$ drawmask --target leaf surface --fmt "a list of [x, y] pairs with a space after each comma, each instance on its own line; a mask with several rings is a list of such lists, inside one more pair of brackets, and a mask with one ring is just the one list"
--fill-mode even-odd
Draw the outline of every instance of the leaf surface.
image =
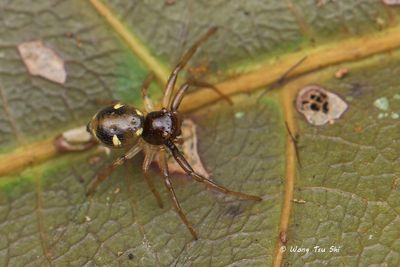
[[[385, 263], [389, 266], [400, 265], [398, 238], [400, 135], [399, 122], [400, 108], [399, 83], [397, 79], [400, 41], [396, 39], [399, 10], [385, 5], [379, 1], [204, 1], [37, 1], [33, 6], [19, 1], [0, 1], [1, 33], [0, 53], [0, 266], [263, 266], [267, 265], [308, 266], [330, 265], [361, 266]], [[156, 165], [152, 166], [151, 174], [166, 206], [160, 210], [145, 183], [141, 168], [143, 158], [140, 154], [102, 183], [92, 198], [85, 197], [86, 185], [94, 175], [120, 153], [114, 152], [108, 156], [92, 151], [63, 155], [52, 146], [52, 140], [61, 132], [85, 124], [101, 105], [101, 99], [119, 99], [143, 108], [139, 87], [149, 71], [155, 71], [158, 83], [163, 82], [185, 49], [209, 28], [216, 25], [219, 32], [203, 46], [188, 66], [186, 76], [217, 83], [223, 92], [232, 96], [234, 106], [216, 100], [213, 91], [195, 92], [183, 104], [184, 114], [196, 123], [198, 130], [198, 151], [203, 164], [215, 181], [233, 190], [263, 196], [263, 202], [244, 201], [209, 190], [183, 175], [173, 174], [173, 184], [183, 209], [199, 234], [199, 240], [195, 242], [174, 211]], [[297, 91], [308, 84], [318, 84], [343, 98], [349, 105], [348, 111], [333, 124], [318, 127], [308, 124], [296, 110], [294, 104]], [[17, 50], [20, 43], [39, 39], [65, 61], [68, 81], [63, 85], [29, 74]], [[311, 56], [292, 73], [300, 77], [264, 94], [266, 88], [304, 55]], [[300, 138], [297, 145], [301, 166], [298, 166], [293, 142], [284, 123]], [[389, 99], [389, 110], [383, 111], [373, 105], [380, 98]], [[333, 77], [339, 67], [349, 68], [349, 74], [341, 80]], [[161, 87], [153, 86], [149, 94], [155, 101], [161, 97]], [[308, 248], [310, 252], [292, 252], [294, 247]], [[325, 252], [314, 251], [315, 245], [324, 248]], [[331, 253], [331, 246], [340, 249]]]

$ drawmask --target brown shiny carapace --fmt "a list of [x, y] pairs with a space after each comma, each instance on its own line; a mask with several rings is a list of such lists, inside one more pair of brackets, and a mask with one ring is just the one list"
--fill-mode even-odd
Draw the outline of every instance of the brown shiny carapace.
[[104, 108], [97, 112], [87, 126], [87, 130], [101, 143], [112, 148], [124, 148], [128, 151], [99, 172], [90, 183], [87, 190], [87, 194], [93, 193], [98, 185], [111, 174], [116, 168], [135, 156], [138, 152], [143, 151], [145, 156], [142, 167], [145, 179], [159, 206], [163, 207], [161, 198], [153, 183], [148, 171], [151, 162], [156, 159], [163, 175], [165, 185], [168, 190], [173, 202], [174, 208], [195, 239], [198, 238], [195, 230], [186, 217], [181, 208], [174, 191], [168, 169], [166, 152], [170, 153], [185, 172], [196, 181], [204, 184], [209, 188], [227, 194], [250, 200], [261, 201], [260, 197], [230, 190], [197, 173], [190, 165], [176, 145], [182, 142], [180, 138], [182, 118], [178, 110], [181, 102], [190, 86], [210, 88], [230, 102], [230, 99], [225, 96], [214, 86], [205, 82], [193, 81], [184, 83], [173, 96], [173, 93], [178, 74], [183, 69], [200, 45], [216, 32], [217, 28], [212, 28], [196, 42], [192, 46], [183, 56], [170, 75], [163, 94], [161, 110], [155, 110], [147, 94], [147, 90], [151, 81], [151, 77], [145, 80], [142, 87], [142, 95], [144, 100], [146, 112], [142, 112], [131, 106], [119, 103]]

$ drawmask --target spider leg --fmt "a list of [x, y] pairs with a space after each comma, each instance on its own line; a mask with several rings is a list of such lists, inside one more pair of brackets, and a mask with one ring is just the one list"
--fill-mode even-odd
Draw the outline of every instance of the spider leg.
[[156, 152], [156, 151], [149, 149], [145, 149], [145, 158], [142, 167], [143, 172], [144, 176], [149, 188], [155, 197], [158, 205], [161, 208], [163, 208], [163, 203], [161, 197], [159, 193], [156, 189], [154, 185], [153, 180], [149, 175], [148, 173], [149, 167], [155, 156]]
[[89, 184], [87, 188], [86, 195], [91, 195], [96, 189], [99, 184], [112, 174], [114, 170], [118, 167], [122, 165], [129, 159], [130, 159], [136, 155], [142, 149], [139, 145], [135, 145], [134, 147], [129, 150], [126, 154], [118, 158], [109, 165], [101, 170], [92, 180]]
[[182, 57], [179, 62], [174, 69], [169, 78], [164, 91], [164, 96], [162, 102], [162, 107], [166, 108], [169, 106], [171, 98], [179, 72], [184, 68], [187, 63], [199, 47], [211, 36], [217, 31], [217, 27], [213, 27], [208, 30], [208, 32], [195, 42], [186, 52]]
[[171, 108], [170, 106], [171, 111], [177, 111], [181, 102], [188, 90], [190, 86], [200, 87], [204, 88], [208, 88], [213, 90], [218, 94], [230, 104], [232, 105], [233, 103], [230, 98], [222, 93], [218, 88], [213, 85], [206, 82], [198, 81], [194, 80], [190, 80], [182, 85], [179, 89], [178, 91], [173, 98], [171, 104]]
[[182, 221], [186, 226], [196, 241], [198, 238], [195, 230], [186, 217], [182, 210], [180, 205], [173, 188], [172, 184], [170, 180], [168, 168], [166, 155], [164, 151], [160, 151], [158, 155], [159, 157], [159, 163], [162, 173], [164, 177], [164, 181], [165, 185], [168, 189], [171, 197], [172, 198], [174, 207], [176, 211], [180, 217]]
[[174, 143], [176, 143], [180, 145], [183, 145], [185, 141], [182, 137], [177, 137], [174, 139]]
[[141, 92], [144, 103], [145, 109], [148, 113], [154, 110], [154, 106], [151, 100], [148, 96], [148, 89], [154, 77], [154, 73], [150, 73], [143, 82], [141, 89]]
[[263, 199], [260, 197], [230, 190], [210, 180], [195, 172], [193, 169], [178, 149], [173, 142], [167, 142], [166, 145], [168, 147], [172, 154], [175, 159], [185, 172], [194, 179], [199, 182], [203, 183], [207, 186], [218, 191], [223, 193], [226, 194], [237, 196], [241, 198], [246, 199], [257, 201], [261, 201]]

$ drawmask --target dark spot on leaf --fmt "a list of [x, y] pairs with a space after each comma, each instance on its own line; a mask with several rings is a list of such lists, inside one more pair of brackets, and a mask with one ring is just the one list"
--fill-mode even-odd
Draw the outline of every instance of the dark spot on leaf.
[[320, 109], [318, 105], [314, 103], [313, 102], [310, 106], [311, 109], [315, 111], [319, 111]]
[[233, 205], [229, 207], [227, 211], [227, 214], [233, 217], [235, 217], [241, 214], [242, 212], [243, 214], [243, 210], [240, 205]]
[[135, 259], [134, 258], [134, 255], [131, 253], [128, 254], [128, 259], [131, 260]]
[[328, 113], [329, 109], [328, 106], [328, 102], [325, 102], [323, 105], [323, 111], [324, 113]]
[[350, 94], [351, 96], [356, 97], [360, 97], [363, 93], [363, 89], [365, 92], [365, 89], [361, 84], [357, 83], [353, 83], [352, 85], [351, 83]]

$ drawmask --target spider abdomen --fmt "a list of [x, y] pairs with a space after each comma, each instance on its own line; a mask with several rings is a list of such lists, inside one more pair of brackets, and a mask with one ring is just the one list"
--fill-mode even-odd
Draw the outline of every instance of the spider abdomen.
[[153, 145], [162, 145], [168, 140], [173, 139], [181, 134], [181, 120], [177, 112], [170, 112], [164, 109], [159, 111], [150, 112], [145, 118], [142, 136], [145, 141]]
[[118, 104], [120, 103], [103, 108], [94, 116], [87, 126], [88, 131], [103, 144], [115, 148], [122, 148], [131, 146], [136, 143], [143, 131], [144, 115], [137, 109], [128, 105]]

